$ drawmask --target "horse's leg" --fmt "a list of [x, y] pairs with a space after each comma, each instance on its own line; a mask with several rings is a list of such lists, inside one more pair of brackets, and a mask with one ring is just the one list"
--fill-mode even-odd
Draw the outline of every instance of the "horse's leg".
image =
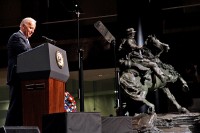
[[182, 84], [183, 84], [182, 89], [183, 87], [183, 91], [187, 92], [189, 89], [189, 88], [186, 81], [179, 75], [179, 78]]
[[151, 103], [145, 99], [142, 99], [143, 103], [145, 103], [148, 107], [149, 105], [148, 112], [150, 114], [156, 113], [155, 112], [155, 108], [154, 104]]
[[139, 94], [141, 95], [133, 96], [131, 96], [131, 98], [137, 101], [143, 102], [145, 104], [149, 107], [147, 112], [150, 114], [156, 113], [155, 112], [155, 108], [154, 104], [150, 103], [147, 99], [146, 101], [146, 96], [148, 92], [149, 91], [143, 91]]
[[164, 92], [167, 96], [173, 103], [176, 107], [180, 113], [189, 113], [189, 111], [185, 108], [183, 107], [178, 103], [173, 95], [168, 88], [164, 87], [163, 90]]

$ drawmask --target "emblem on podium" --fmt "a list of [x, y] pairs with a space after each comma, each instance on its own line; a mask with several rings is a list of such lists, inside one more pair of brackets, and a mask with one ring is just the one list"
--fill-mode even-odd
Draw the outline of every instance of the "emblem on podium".
[[56, 51], [56, 59], [58, 67], [61, 69], [64, 67], [64, 59], [62, 53], [60, 51]]

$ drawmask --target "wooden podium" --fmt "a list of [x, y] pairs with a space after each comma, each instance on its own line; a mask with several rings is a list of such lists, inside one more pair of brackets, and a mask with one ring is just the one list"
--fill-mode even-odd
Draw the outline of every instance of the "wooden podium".
[[49, 43], [41, 44], [41, 45], [19, 55], [17, 59], [17, 72], [22, 80], [22, 94], [23, 116], [23, 126], [38, 126], [41, 132], [42, 130], [42, 119], [43, 115], [48, 114], [63, 112], [65, 112], [64, 107], [64, 100], [65, 84], [69, 77], [69, 73], [68, 66], [66, 51], [63, 50]]

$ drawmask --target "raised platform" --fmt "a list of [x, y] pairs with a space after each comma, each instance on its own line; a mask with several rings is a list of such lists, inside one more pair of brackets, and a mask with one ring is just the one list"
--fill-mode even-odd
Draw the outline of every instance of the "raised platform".
[[45, 115], [43, 118], [43, 124], [42, 131], [39, 131], [39, 128], [35, 127], [28, 126], [14, 127], [0, 127], [0, 133], [200, 133], [200, 113], [178, 114], [174, 113], [166, 114], [154, 114], [150, 115], [144, 114], [139, 114], [136, 116], [122, 116], [104, 117], [100, 116], [100, 113], [96, 112], [76, 112], [72, 113], [57, 113]]
[[100, 133], [102, 132], [102, 128], [101, 119], [100, 113], [94, 112], [71, 112], [67, 113], [57, 113], [45, 115], [43, 118], [43, 122], [42, 133]]

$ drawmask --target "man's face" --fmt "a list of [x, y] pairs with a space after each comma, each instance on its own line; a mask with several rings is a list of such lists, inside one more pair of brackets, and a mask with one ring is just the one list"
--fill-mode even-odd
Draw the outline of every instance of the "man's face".
[[30, 38], [34, 32], [36, 27], [36, 24], [35, 23], [30, 21], [31, 22], [28, 22], [24, 24], [23, 25], [22, 31], [26, 37], [26, 38]]
[[134, 38], [135, 36], [135, 32], [130, 32], [128, 35], [129, 38]]

